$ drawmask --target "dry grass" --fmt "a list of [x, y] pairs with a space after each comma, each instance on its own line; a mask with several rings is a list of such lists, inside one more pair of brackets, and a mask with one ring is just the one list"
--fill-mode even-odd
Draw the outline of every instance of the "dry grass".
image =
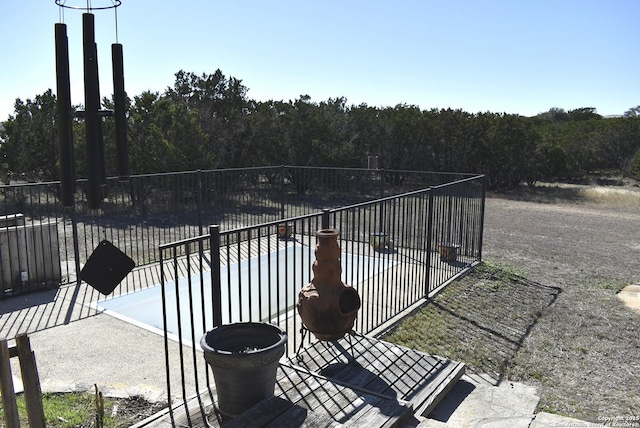
[[593, 187], [588, 187], [580, 190], [580, 194], [588, 201], [599, 204], [612, 207], [631, 208], [640, 208], [640, 190], [624, 188], [623, 189], [598, 186]]
[[535, 386], [541, 398], [538, 409], [600, 423], [605, 418], [640, 416], [640, 316], [622, 304], [616, 295], [626, 284], [640, 283], [640, 217], [638, 188], [633, 186], [606, 188], [588, 185], [541, 186], [488, 199], [485, 224], [484, 260], [493, 261], [451, 285], [418, 313], [402, 324], [387, 338], [467, 363], [471, 370], [492, 375], [498, 382], [509, 379]]
[[[618, 177], [614, 179], [597, 179], [585, 180], [588, 184], [556, 183], [540, 182], [533, 186], [525, 187], [516, 190], [491, 194], [490, 196], [523, 201], [551, 204], [595, 204], [604, 207], [628, 209], [640, 209], [640, 182], [632, 179], [623, 179]], [[616, 184], [612, 186], [597, 184], [604, 181]]]
[[470, 371], [489, 376], [498, 384], [510, 375], [510, 368], [525, 339], [538, 320], [555, 301], [560, 293], [558, 288], [546, 286], [529, 281], [504, 268], [485, 264], [478, 267], [473, 273], [453, 283], [413, 316], [402, 323], [385, 337], [386, 340], [466, 363]]

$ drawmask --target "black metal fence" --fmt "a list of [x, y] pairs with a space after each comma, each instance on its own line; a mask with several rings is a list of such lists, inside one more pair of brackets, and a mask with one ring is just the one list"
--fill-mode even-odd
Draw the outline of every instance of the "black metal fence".
[[287, 331], [289, 356], [311, 339], [303, 329], [295, 307], [300, 289], [312, 279], [316, 230], [330, 227], [340, 230], [342, 279], [358, 291], [362, 302], [354, 328], [357, 332], [374, 334], [383, 330], [408, 310], [426, 299], [481, 260], [485, 193], [483, 176], [473, 176], [426, 188], [293, 217], [225, 231], [216, 226], [202, 236], [160, 246], [161, 294], [168, 391], [172, 406], [192, 406], [194, 396], [203, 416], [208, 409], [199, 393], [211, 388], [208, 371], [197, 345], [205, 332], [222, 323], [255, 321], [275, 323]]
[[[65, 208], [60, 205], [60, 182], [11, 184], [0, 186], [0, 224], [0, 268], [3, 272], [0, 287], [0, 297], [78, 281], [77, 273], [100, 242], [106, 238], [131, 257], [139, 267], [159, 261], [158, 248], [161, 244], [204, 234], [210, 224], [218, 224], [224, 231], [318, 212], [325, 208], [339, 207], [386, 197], [462, 179], [471, 175], [426, 172], [278, 166], [272, 167], [199, 171], [133, 176], [126, 183], [111, 177], [101, 188], [102, 206], [101, 210], [89, 210], [86, 198], [87, 181], [78, 180], [74, 208]], [[18, 214], [24, 222], [18, 225], [9, 220]]]

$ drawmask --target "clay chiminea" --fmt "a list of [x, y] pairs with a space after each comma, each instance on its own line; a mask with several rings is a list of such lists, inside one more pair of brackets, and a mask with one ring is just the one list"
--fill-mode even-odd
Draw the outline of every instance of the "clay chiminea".
[[314, 279], [299, 292], [297, 309], [306, 328], [314, 334], [319, 340], [326, 341], [338, 340], [352, 330], [357, 313], [361, 305], [361, 301], [357, 291], [341, 281], [340, 248], [337, 241], [340, 232], [334, 229], [323, 229], [317, 231], [316, 260], [313, 265]]

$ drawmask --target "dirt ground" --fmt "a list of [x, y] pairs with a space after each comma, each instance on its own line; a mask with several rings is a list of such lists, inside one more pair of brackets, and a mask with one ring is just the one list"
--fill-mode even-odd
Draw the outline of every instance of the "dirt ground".
[[539, 190], [527, 195], [492, 195], [487, 199], [484, 235], [483, 259], [491, 263], [504, 264], [539, 286], [550, 287], [559, 291], [552, 303], [540, 309], [535, 323], [519, 345], [506, 373], [508, 378], [536, 386], [541, 397], [540, 409], [601, 423], [606, 418], [640, 416], [640, 316], [622, 304], [615, 294], [626, 285], [640, 282], [640, 209], [632, 199], [640, 195], [633, 192], [616, 203], [581, 196], [580, 191]]

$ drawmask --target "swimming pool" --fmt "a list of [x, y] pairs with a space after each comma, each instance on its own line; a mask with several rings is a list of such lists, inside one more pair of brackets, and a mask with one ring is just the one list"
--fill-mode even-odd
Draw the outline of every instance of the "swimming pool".
[[[295, 242], [277, 251], [221, 267], [222, 318], [224, 323], [243, 321], [269, 321], [281, 314], [286, 314], [294, 308], [299, 290], [311, 281], [312, 273], [311, 265], [315, 259], [309, 247]], [[210, 271], [198, 274], [166, 283], [167, 329], [171, 338], [182, 337], [182, 342], [199, 342], [201, 336], [213, 327], [213, 312]], [[94, 303], [97, 309], [118, 318], [159, 334], [164, 334], [161, 285]], [[351, 285], [361, 283], [370, 276], [388, 268], [392, 262], [388, 259], [343, 253], [341, 257], [342, 279]], [[177, 310], [179, 305], [180, 318]]]

